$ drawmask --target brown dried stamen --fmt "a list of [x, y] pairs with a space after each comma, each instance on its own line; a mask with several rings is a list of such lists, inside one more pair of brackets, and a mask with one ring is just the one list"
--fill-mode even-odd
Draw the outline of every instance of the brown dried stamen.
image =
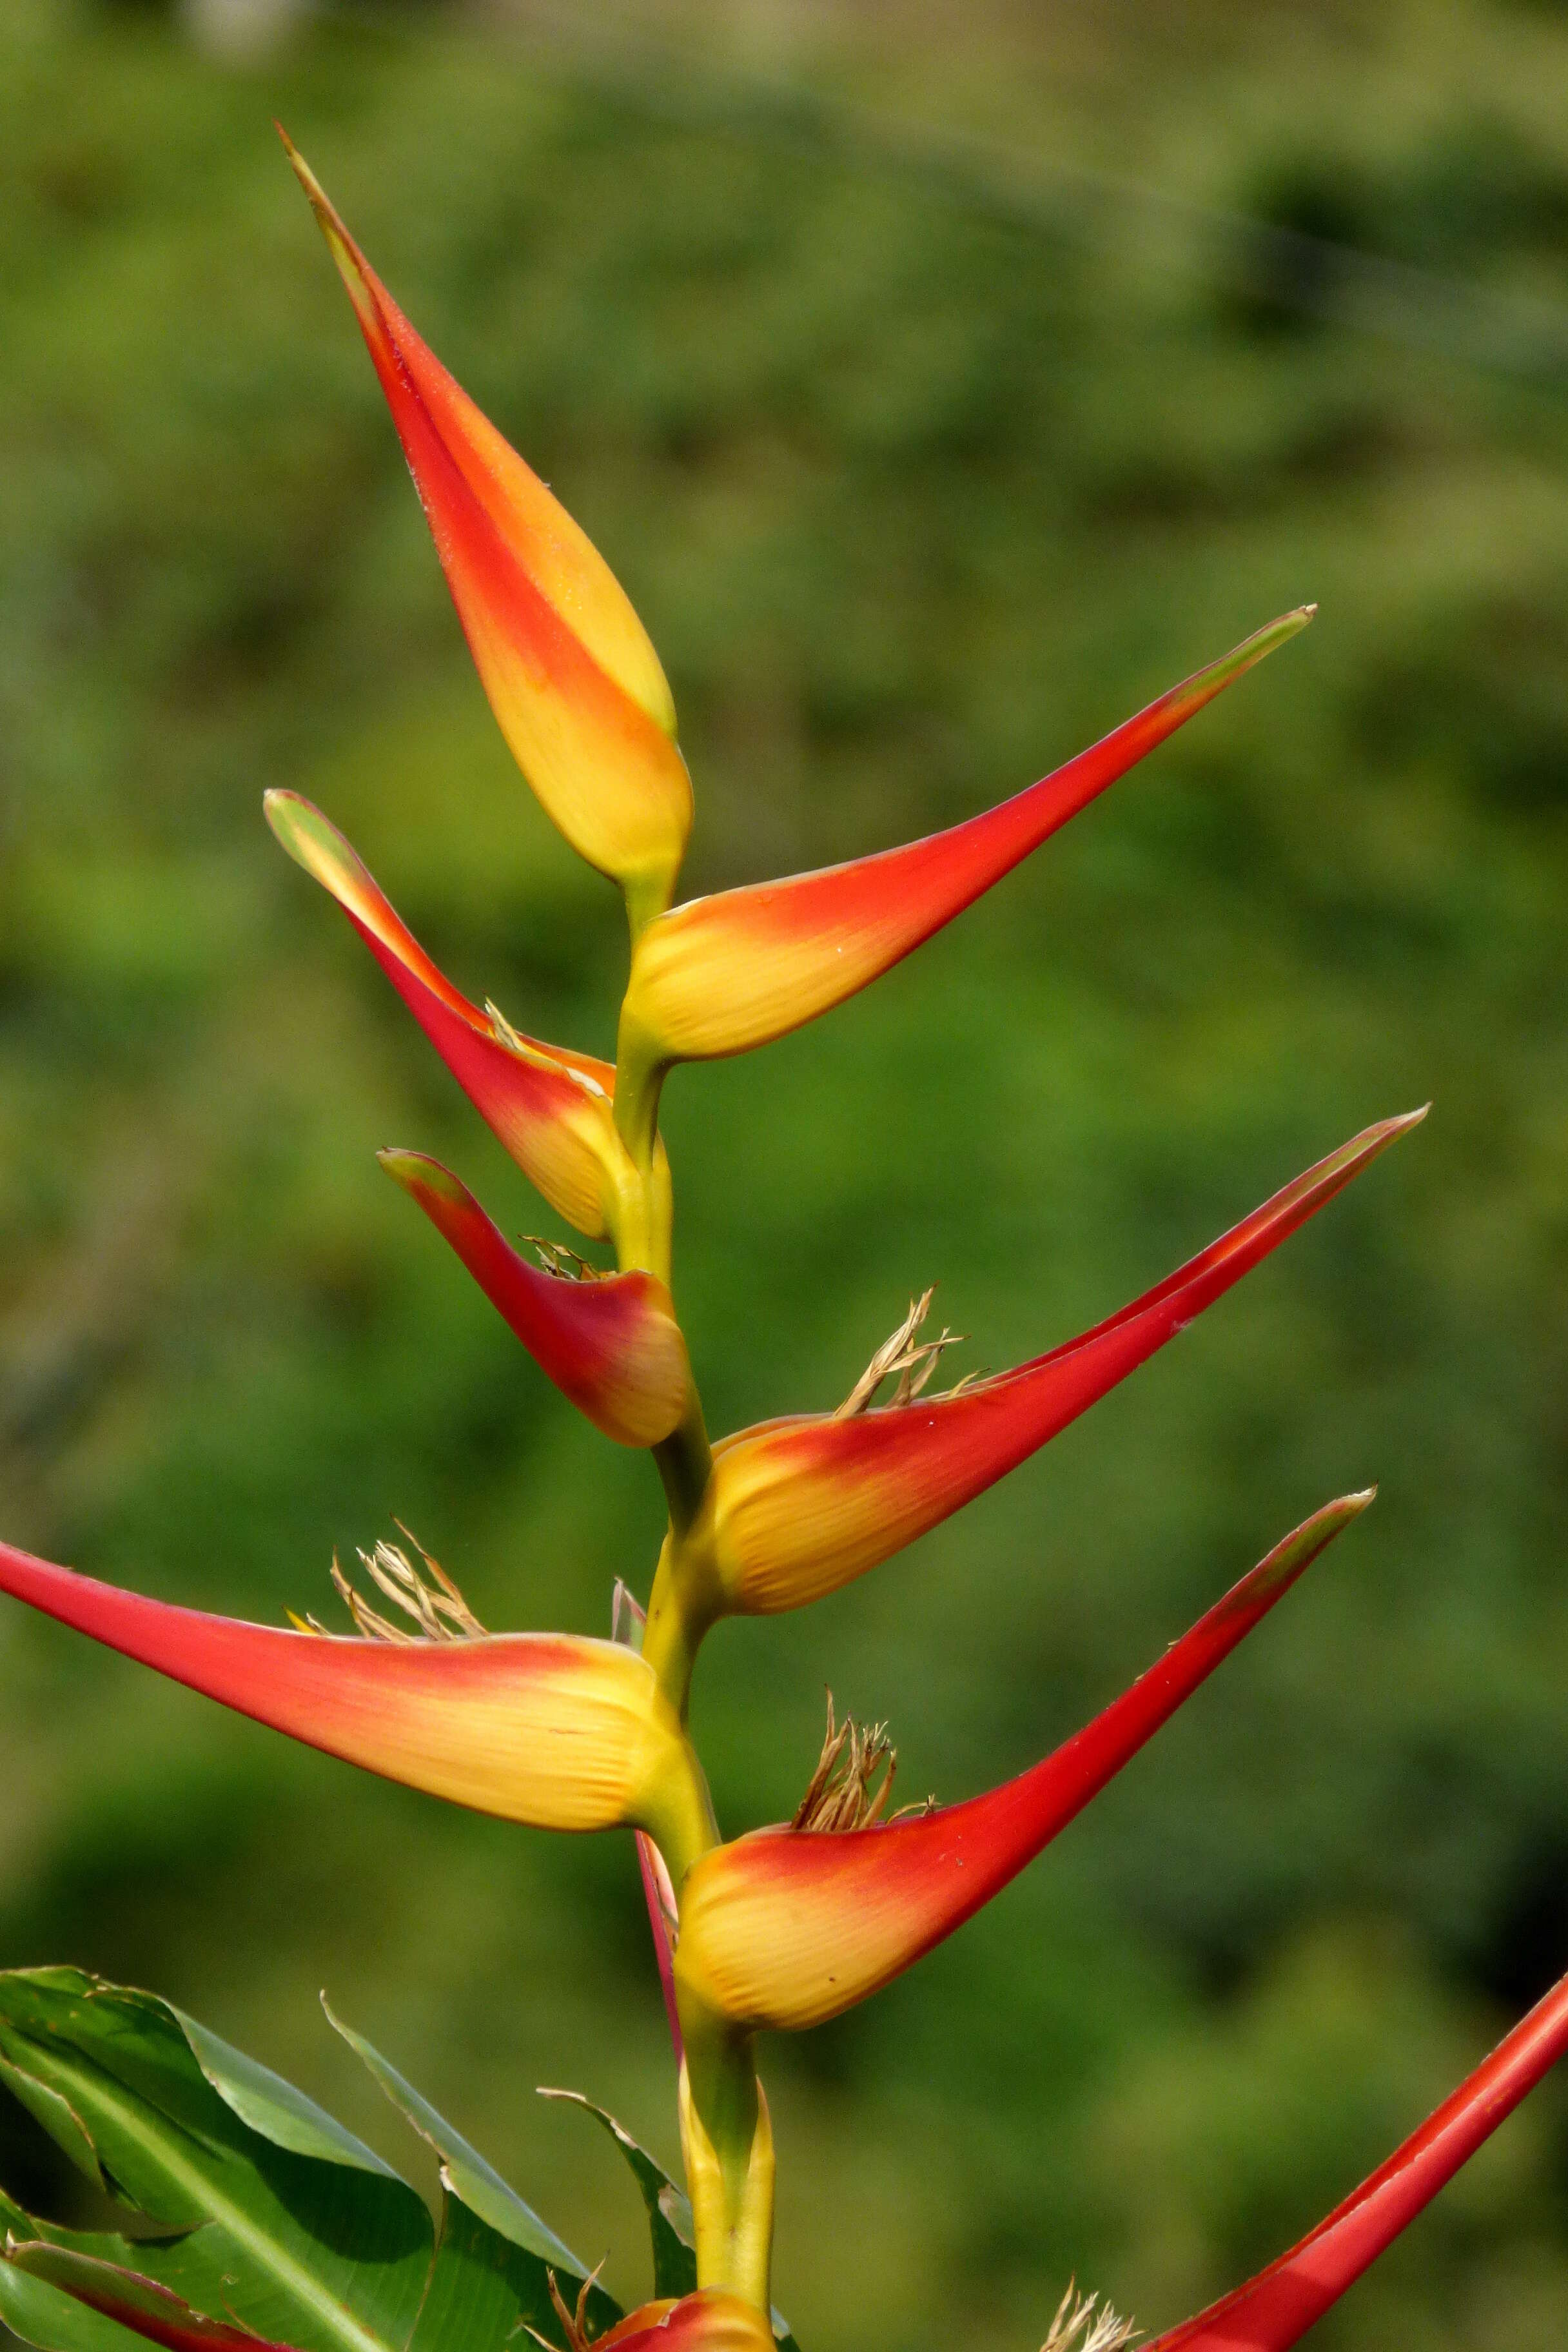
[[[604, 2264], [602, 2260], [582, 2283], [574, 2311], [567, 2304], [562, 2293], [553, 2269], [547, 2269], [547, 2282], [552, 2301], [563, 2333], [568, 2352], [586, 2352], [592, 2340], [586, 2325], [586, 2310], [589, 2294], [597, 2281]], [[558, 2352], [548, 2338], [529, 2326], [525, 2331], [547, 2352]]]
[[[936, 1369], [944, 1349], [961, 1342], [966, 1335], [953, 1334], [945, 1326], [936, 1339], [921, 1340], [916, 1337], [925, 1321], [934, 1293], [934, 1285], [911, 1302], [905, 1319], [875, 1353], [853, 1390], [833, 1416], [837, 1419], [855, 1417], [869, 1409], [883, 1381], [897, 1373], [900, 1382], [889, 1404], [894, 1408], [907, 1405], [922, 1392]], [[979, 1376], [970, 1373], [950, 1394], [955, 1394]]]
[[534, 1252], [542, 1270], [552, 1276], [574, 1282], [596, 1282], [606, 1278], [605, 1269], [598, 1266], [570, 1246], [536, 1234], [524, 1234], [519, 1237]]
[[1040, 2352], [1118, 2352], [1133, 2342], [1139, 2332], [1131, 2320], [1121, 2317], [1094, 2293], [1081, 2297], [1076, 2291], [1076, 2281], [1069, 2282]]
[[[424, 1641], [458, 1641], [483, 1637], [486, 1632], [449, 1575], [399, 1520], [395, 1523], [419, 1556], [425, 1569], [422, 1574], [399, 1545], [378, 1540], [371, 1553], [358, 1548], [358, 1559], [374, 1584], [411, 1622], [410, 1629], [380, 1613], [350, 1581], [334, 1553], [331, 1570], [332, 1583], [348, 1609], [356, 1633], [364, 1638], [402, 1644]], [[328, 1630], [312, 1617], [292, 1619], [298, 1629], [322, 1634]]]
[[[887, 1737], [887, 1725], [862, 1726], [847, 1717], [841, 1725], [837, 1721], [832, 1691], [826, 1693], [826, 1728], [822, 1751], [810, 1782], [790, 1825], [793, 1830], [832, 1833], [872, 1828], [879, 1822], [890, 1798], [897, 1769], [897, 1751]], [[919, 1805], [903, 1808], [891, 1820], [931, 1810], [935, 1800], [929, 1798]]]

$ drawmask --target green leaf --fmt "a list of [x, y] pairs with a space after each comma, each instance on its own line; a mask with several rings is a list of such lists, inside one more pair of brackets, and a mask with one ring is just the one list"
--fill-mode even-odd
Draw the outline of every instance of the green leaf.
[[397, 2178], [378, 2156], [282, 2077], [235, 2048], [170, 2004], [206, 2079], [243, 2121], [280, 2147], [331, 2162], [345, 2163], [392, 2179]]
[[[445, 2202], [436, 2264], [416, 2332], [412, 2352], [473, 2352], [473, 2347], [514, 2337], [521, 2323], [559, 2342], [562, 2332], [548, 2284], [552, 2272], [567, 2304], [574, 2305], [589, 2269], [453, 2126], [362, 2036], [343, 2023], [323, 2000], [327, 2019], [366, 2066], [384, 2092], [438, 2157]], [[585, 2312], [592, 2332], [602, 2333], [623, 2315], [620, 2305], [595, 2284], [590, 2286]]]
[[[577, 2105], [604, 2126], [626, 2161], [641, 2193], [649, 2224], [652, 2247], [655, 2298], [679, 2297], [697, 2290], [697, 2270], [693, 2218], [689, 2196], [611, 2114], [579, 2092], [543, 2087], [539, 2095]], [[775, 2307], [770, 2314], [773, 2334], [782, 2352], [800, 2352], [786, 2322]]]
[[[205, 2314], [307, 2352], [405, 2352], [434, 2263], [433, 2229], [422, 2200], [317, 2109], [207, 2036], [202, 2062], [178, 2014], [153, 1997], [111, 1987], [73, 1969], [0, 1973], [0, 2071], [16, 2095], [85, 2171], [154, 2222], [183, 2234], [135, 2245], [135, 2268]], [[79, 2250], [131, 2252], [121, 2241], [76, 2239]], [[68, 2234], [40, 2227], [37, 2233], [58, 2245]], [[300, 2150], [332, 2146], [333, 2158]]]
[[645, 2205], [651, 2235], [655, 2298], [678, 2297], [695, 2292], [698, 2283], [692, 2214], [689, 2198], [658, 2163], [608, 2112], [575, 2091], [544, 2088], [538, 2095], [576, 2105], [596, 2119], [610, 2135], [633, 2173]]
[[[586, 2267], [473, 2148], [364, 2039], [327, 2015], [440, 2162], [442, 2199], [438, 2230], [419, 2197], [381, 2158], [290, 2085], [166, 2003], [68, 1969], [0, 1973], [0, 2075], [88, 2177], [166, 2233], [129, 2241], [111, 2232], [75, 2232], [31, 2218], [0, 2194], [0, 2235], [16, 2242], [0, 2261], [0, 2317], [47, 2352], [116, 2352], [146, 2336], [197, 2352], [244, 2352], [241, 2333], [301, 2352], [501, 2352], [530, 2326], [557, 2344], [563, 2335], [551, 2293], [552, 2273], [569, 2305], [587, 2282]], [[622, 2316], [618, 2304], [590, 2283], [585, 2313], [595, 2334]]]

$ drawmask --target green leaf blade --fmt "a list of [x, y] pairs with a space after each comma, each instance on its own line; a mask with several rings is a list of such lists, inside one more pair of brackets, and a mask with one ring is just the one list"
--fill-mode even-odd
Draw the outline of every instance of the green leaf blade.
[[[349, 2027], [323, 2002], [328, 2020], [364, 2064], [384, 2094], [438, 2158], [446, 2203], [435, 2263], [409, 2352], [475, 2352], [475, 2347], [513, 2341], [526, 2326], [559, 2344], [563, 2336], [548, 2283], [552, 2273], [569, 2306], [589, 2278], [588, 2268], [485, 2159], [366, 2039]], [[595, 2283], [589, 2284], [585, 2312], [591, 2333], [603, 2334], [623, 2315], [620, 2305]]]
[[[296, 2093], [280, 2098], [272, 2077], [206, 2036], [205, 2060], [230, 2085], [232, 2100], [215, 2087], [181, 2021], [165, 2004], [64, 1970], [0, 1973], [0, 2057], [12, 2087], [58, 2137], [61, 2115], [74, 2118], [89, 2156], [120, 2197], [179, 2237], [137, 2243], [135, 2266], [202, 2312], [306, 2352], [405, 2352], [433, 2269], [434, 2232], [424, 2202], [375, 2159], [359, 2161], [347, 2134], [333, 2158], [298, 2152], [301, 2140], [337, 2147], [336, 2129]], [[241, 2102], [272, 2126], [264, 2132], [239, 2112]]]

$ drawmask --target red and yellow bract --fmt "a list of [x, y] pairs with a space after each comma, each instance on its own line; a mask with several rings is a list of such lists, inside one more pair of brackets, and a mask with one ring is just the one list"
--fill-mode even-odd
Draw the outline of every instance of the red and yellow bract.
[[685, 1412], [690, 1379], [686, 1348], [666, 1286], [644, 1271], [577, 1280], [529, 1265], [510, 1245], [468, 1190], [444, 1166], [422, 1154], [387, 1150], [378, 1155], [383, 1167], [415, 1199], [549, 1378], [608, 1436], [630, 1446], [652, 1447], [669, 1436]]
[[834, 1833], [779, 1828], [751, 1833], [701, 1858], [682, 1889], [675, 1973], [684, 2024], [719, 2019], [729, 2031], [799, 2030], [826, 2021], [878, 1990], [991, 1900], [1106, 1784], [1277, 1603], [1326, 1545], [1373, 1500], [1370, 1491], [1329, 1504], [1286, 1538], [1128, 1690], [1065, 1745], [1013, 1781], [969, 1801], [879, 1826]]
[[606, 1195], [614, 1186], [608, 1173], [616, 1148], [610, 1106], [616, 1077], [613, 1066], [506, 1029], [463, 996], [421, 948], [344, 836], [308, 801], [291, 792], [274, 790], [263, 802], [272, 830], [289, 855], [335, 898], [424, 1032], [491, 1129], [553, 1208], [589, 1238], [603, 1238], [607, 1230]]
[[1169, 1277], [1094, 1328], [1035, 1360], [953, 1393], [847, 1416], [798, 1416], [776, 1421], [718, 1442], [703, 1514], [685, 1541], [693, 1576], [717, 1612], [771, 1613], [821, 1598], [895, 1553], [1009, 1473], [1175, 1336], [1426, 1115], [1421, 1110], [1370, 1128], [1306, 1171]]
[[131, 1593], [0, 1544], [0, 1590], [222, 1704], [329, 1754], [475, 1810], [547, 1829], [583, 1831], [634, 1824], [677, 1850], [702, 1835], [700, 1803], [689, 1780], [688, 1744], [647, 1663], [621, 1644], [561, 1633], [513, 1633], [446, 1642], [385, 1642], [249, 1624]]
[[1164, 695], [1092, 747], [1003, 803], [944, 832], [838, 866], [689, 901], [652, 921], [637, 943], [622, 1019], [621, 1062], [637, 1067], [732, 1055], [776, 1039], [860, 991], [944, 926], [1236, 679], [1306, 625], [1314, 608], [1305, 606], [1283, 616]]
[[1400, 2147], [1308, 2236], [1251, 2281], [1148, 2345], [1145, 2352], [1288, 2352], [1417, 2216], [1568, 2050], [1568, 1979], [1566, 1976], [1541, 2000], [1499, 2046]]
[[736, 2295], [701, 2290], [684, 2298], [655, 2301], [632, 2312], [595, 2343], [624, 2352], [775, 2352], [773, 2335], [763, 2313]]

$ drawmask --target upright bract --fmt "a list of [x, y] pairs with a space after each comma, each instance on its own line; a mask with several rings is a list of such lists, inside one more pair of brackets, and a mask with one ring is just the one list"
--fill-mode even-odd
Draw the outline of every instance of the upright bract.
[[[850, 997], [928, 939], [1311, 617], [1310, 605], [1287, 613], [1025, 790], [933, 836], [829, 869], [672, 904], [692, 813], [668, 682], [632, 606], [585, 536], [423, 343], [292, 147], [289, 151], [353, 300], [486, 693], [530, 786], [569, 842], [625, 890], [632, 938], [615, 1065], [524, 1034], [445, 977], [329, 818], [292, 791], [268, 793], [266, 814], [287, 852], [334, 897], [449, 1070], [552, 1210], [616, 1260], [595, 1266], [557, 1241], [518, 1250], [458, 1176], [416, 1150], [379, 1155], [550, 1380], [609, 1439], [650, 1453], [668, 1510], [646, 1618], [619, 1587], [614, 1636], [485, 1633], [445, 1569], [384, 1540], [360, 1555], [370, 1592], [331, 1567], [354, 1632], [263, 1627], [142, 1598], [0, 1544], [0, 1591], [324, 1753], [461, 1804], [542, 1830], [632, 1829], [670, 2020], [689, 2199], [602, 2109], [650, 2216], [655, 2298], [626, 2317], [516, 2194], [358, 2035], [344, 2035], [438, 2158], [446, 2216], [437, 2243], [421, 2202], [396, 2181], [366, 2227], [430, 2238], [429, 2268], [405, 2279], [414, 2333], [374, 2326], [359, 2257], [324, 2285], [301, 2265], [279, 2155], [357, 2175], [387, 2172], [367, 2149], [176, 2013], [59, 1970], [0, 1977], [0, 2071], [97, 2182], [123, 2184], [99, 2147], [136, 2148], [145, 2218], [185, 2239], [77, 2239], [0, 2201], [0, 2315], [50, 2352], [122, 2352], [136, 2337], [192, 2352], [279, 2352], [260, 2324], [283, 2307], [314, 2352], [500, 2352], [521, 2333], [581, 2352], [589, 2339], [653, 2352], [795, 2352], [769, 2302], [775, 2152], [754, 2037], [816, 2027], [877, 1992], [999, 1894], [1149, 1742], [1372, 1498], [1357, 1491], [1316, 1511], [1072, 1738], [1004, 1785], [959, 1803], [889, 1812], [893, 1756], [884, 1731], [830, 1717], [821, 1761], [791, 1822], [722, 1839], [687, 1721], [699, 1648], [718, 1618], [791, 1610], [828, 1595], [936, 1526], [1033, 1454], [1187, 1327], [1425, 1116], [1383, 1118], [1328, 1154], [1168, 1276], [1081, 1335], [1003, 1373], [930, 1392], [947, 1335], [921, 1339], [928, 1290], [837, 1412], [792, 1412], [710, 1444], [672, 1287], [670, 1173], [657, 1122], [668, 1068], [764, 1045]], [[1308, 2239], [1244, 2288], [1160, 2339], [1155, 2352], [1286, 2352], [1475, 2148], [1568, 2044], [1568, 1989], [1560, 1986], [1425, 2127]], [[1068, 2293], [1047, 2352], [1121, 2345], [1125, 2323]], [[219, 2205], [234, 2242], [265, 2255], [263, 2292], [234, 2302], [229, 2238], [204, 2270], [198, 2239]], [[342, 2227], [353, 2184], [290, 2175], [296, 2205]], [[1028, 1275], [1048, 1317], [1047, 1268]], [[175, 2107], [147, 2089], [178, 2080]]]
[[645, 916], [668, 904], [690, 827], [691, 784], [675, 741], [675, 709], [658, 658], [623, 591], [581, 530], [429, 351], [376, 277], [301, 158], [284, 140], [348, 290], [424, 506], [470, 649], [502, 732], [542, 806], [575, 849], [625, 888], [633, 909]]

